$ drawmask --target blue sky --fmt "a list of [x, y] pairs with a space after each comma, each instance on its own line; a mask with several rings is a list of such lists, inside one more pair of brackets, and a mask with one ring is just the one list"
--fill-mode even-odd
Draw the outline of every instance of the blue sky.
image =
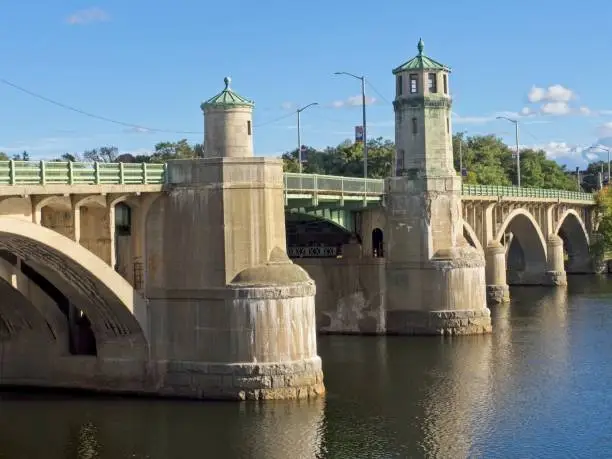
[[224, 76], [230, 75], [234, 90], [255, 101], [254, 130], [256, 155], [277, 155], [296, 146], [295, 106], [319, 102], [302, 114], [302, 142], [317, 147], [335, 144], [353, 136], [353, 127], [361, 122], [360, 105], [353, 103], [360, 92], [359, 80], [332, 74], [339, 70], [367, 76], [369, 136], [393, 137], [393, 68], [415, 55], [419, 36], [425, 41], [425, 53], [452, 67], [453, 129], [471, 134], [497, 134], [510, 144], [514, 143], [513, 126], [494, 117], [500, 114], [521, 115], [521, 145], [546, 148], [549, 155], [572, 167], [585, 162], [584, 147], [601, 142], [612, 146], [612, 93], [610, 88], [612, 36], [609, 32], [612, 1], [590, 0], [588, 8], [552, 0], [502, 2], [478, 0], [423, 2], [346, 0], [295, 2], [264, 0], [146, 2], [142, 0], [76, 1], [23, 0], [4, 7], [0, 15], [0, 78], [37, 93], [97, 115], [150, 128], [191, 132], [186, 134], [135, 129], [87, 117], [36, 99], [7, 85], [0, 83], [0, 151], [12, 153], [28, 150], [35, 158], [52, 158], [64, 152], [77, 152], [103, 145], [117, 145], [122, 153], [149, 151], [157, 141], [186, 138], [192, 142], [202, 141], [203, 118], [198, 104], [222, 90]]

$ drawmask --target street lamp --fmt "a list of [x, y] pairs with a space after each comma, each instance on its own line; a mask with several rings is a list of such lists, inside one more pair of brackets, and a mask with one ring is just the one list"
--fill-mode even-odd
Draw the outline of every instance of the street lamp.
[[599, 149], [607, 152], [607, 172], [608, 184], [610, 184], [610, 178], [611, 180], [610, 173], [611, 169], [610, 162], [610, 156], [611, 148], [606, 147], [598, 145], [594, 146], [592, 146], [587, 149]]
[[358, 76], [351, 73], [345, 72], [334, 72], [335, 75], [347, 75], [357, 79], [361, 81], [362, 109], [363, 131], [363, 139], [364, 171], [364, 179], [367, 179], [368, 175], [368, 161], [367, 140], [366, 117], [366, 109], [365, 86], [365, 76]]
[[516, 151], [516, 156], [517, 178], [517, 186], [520, 187], [521, 185], [520, 161], [519, 139], [518, 128], [518, 120], [513, 119], [503, 116], [497, 116], [496, 119], [504, 119], [514, 124], [515, 126]]
[[313, 102], [296, 110], [297, 116], [297, 131], [298, 151], [299, 173], [302, 173], [302, 149], [301, 141], [300, 118], [300, 113], [310, 107], [318, 104], [317, 102]]

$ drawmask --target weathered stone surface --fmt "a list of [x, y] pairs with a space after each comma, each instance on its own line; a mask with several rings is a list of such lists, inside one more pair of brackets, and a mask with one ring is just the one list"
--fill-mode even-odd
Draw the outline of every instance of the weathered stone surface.
[[507, 285], [486, 285], [487, 301], [488, 304], [501, 304], [506, 303], [510, 301], [510, 297], [509, 288]]
[[454, 335], [483, 334], [492, 332], [490, 315], [490, 311], [486, 309], [479, 311], [470, 310], [458, 311], [388, 311], [387, 316], [387, 320], [388, 334], [417, 335]]

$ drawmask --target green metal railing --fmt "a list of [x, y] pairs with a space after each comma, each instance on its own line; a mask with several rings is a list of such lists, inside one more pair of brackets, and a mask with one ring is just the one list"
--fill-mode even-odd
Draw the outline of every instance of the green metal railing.
[[0, 185], [31, 185], [64, 184], [73, 185], [86, 184], [163, 184], [165, 179], [165, 164], [137, 163], [118, 163], [84, 162], [27, 161], [12, 161], [0, 161]]
[[284, 179], [285, 191], [292, 193], [312, 193], [346, 195], [356, 194], [377, 195], [382, 195], [384, 192], [384, 180], [378, 179], [367, 179], [351, 177], [346, 177], [312, 174], [284, 173]]
[[[0, 185], [35, 185], [58, 184], [78, 185], [89, 184], [124, 184], [128, 185], [163, 184], [166, 178], [166, 164], [147, 163], [60, 162], [50, 161], [12, 161], [0, 161]], [[385, 193], [384, 180], [312, 174], [284, 173], [285, 191], [294, 194], [306, 194], [355, 195], [381, 196]], [[461, 193], [465, 196], [494, 196], [589, 201], [594, 202], [594, 194], [563, 190], [485, 185], [463, 185]]]
[[576, 200], [585, 201], [594, 201], [594, 195], [590, 193], [564, 190], [518, 187], [514, 187], [489, 185], [462, 185], [462, 196], [490, 196], [513, 197], [535, 198], [546, 199]]

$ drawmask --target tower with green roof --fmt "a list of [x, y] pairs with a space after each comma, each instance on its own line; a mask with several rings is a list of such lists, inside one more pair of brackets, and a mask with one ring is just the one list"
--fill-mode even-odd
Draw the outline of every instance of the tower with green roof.
[[230, 88], [231, 78], [224, 77], [225, 88], [219, 93], [201, 104], [201, 108], [204, 115], [204, 158], [221, 157], [253, 157], [253, 137], [252, 114], [254, 102], [241, 96]]
[[450, 68], [424, 54], [424, 44], [422, 39], [417, 43], [418, 55], [393, 70], [396, 82], [396, 95], [394, 105], [396, 120], [396, 171], [398, 175], [427, 175], [445, 173], [454, 173], [452, 149], [451, 100], [449, 89], [449, 80]]
[[424, 43], [419, 39], [417, 55], [393, 70], [396, 87], [396, 96], [394, 102], [396, 138], [396, 175], [387, 179], [386, 186], [387, 247], [386, 252], [386, 326], [389, 333], [406, 334], [471, 334], [491, 332], [490, 312], [486, 304], [485, 262], [483, 254], [468, 244], [464, 236], [461, 197], [461, 179], [454, 170], [452, 145], [451, 102], [449, 87], [450, 68], [424, 54]]

